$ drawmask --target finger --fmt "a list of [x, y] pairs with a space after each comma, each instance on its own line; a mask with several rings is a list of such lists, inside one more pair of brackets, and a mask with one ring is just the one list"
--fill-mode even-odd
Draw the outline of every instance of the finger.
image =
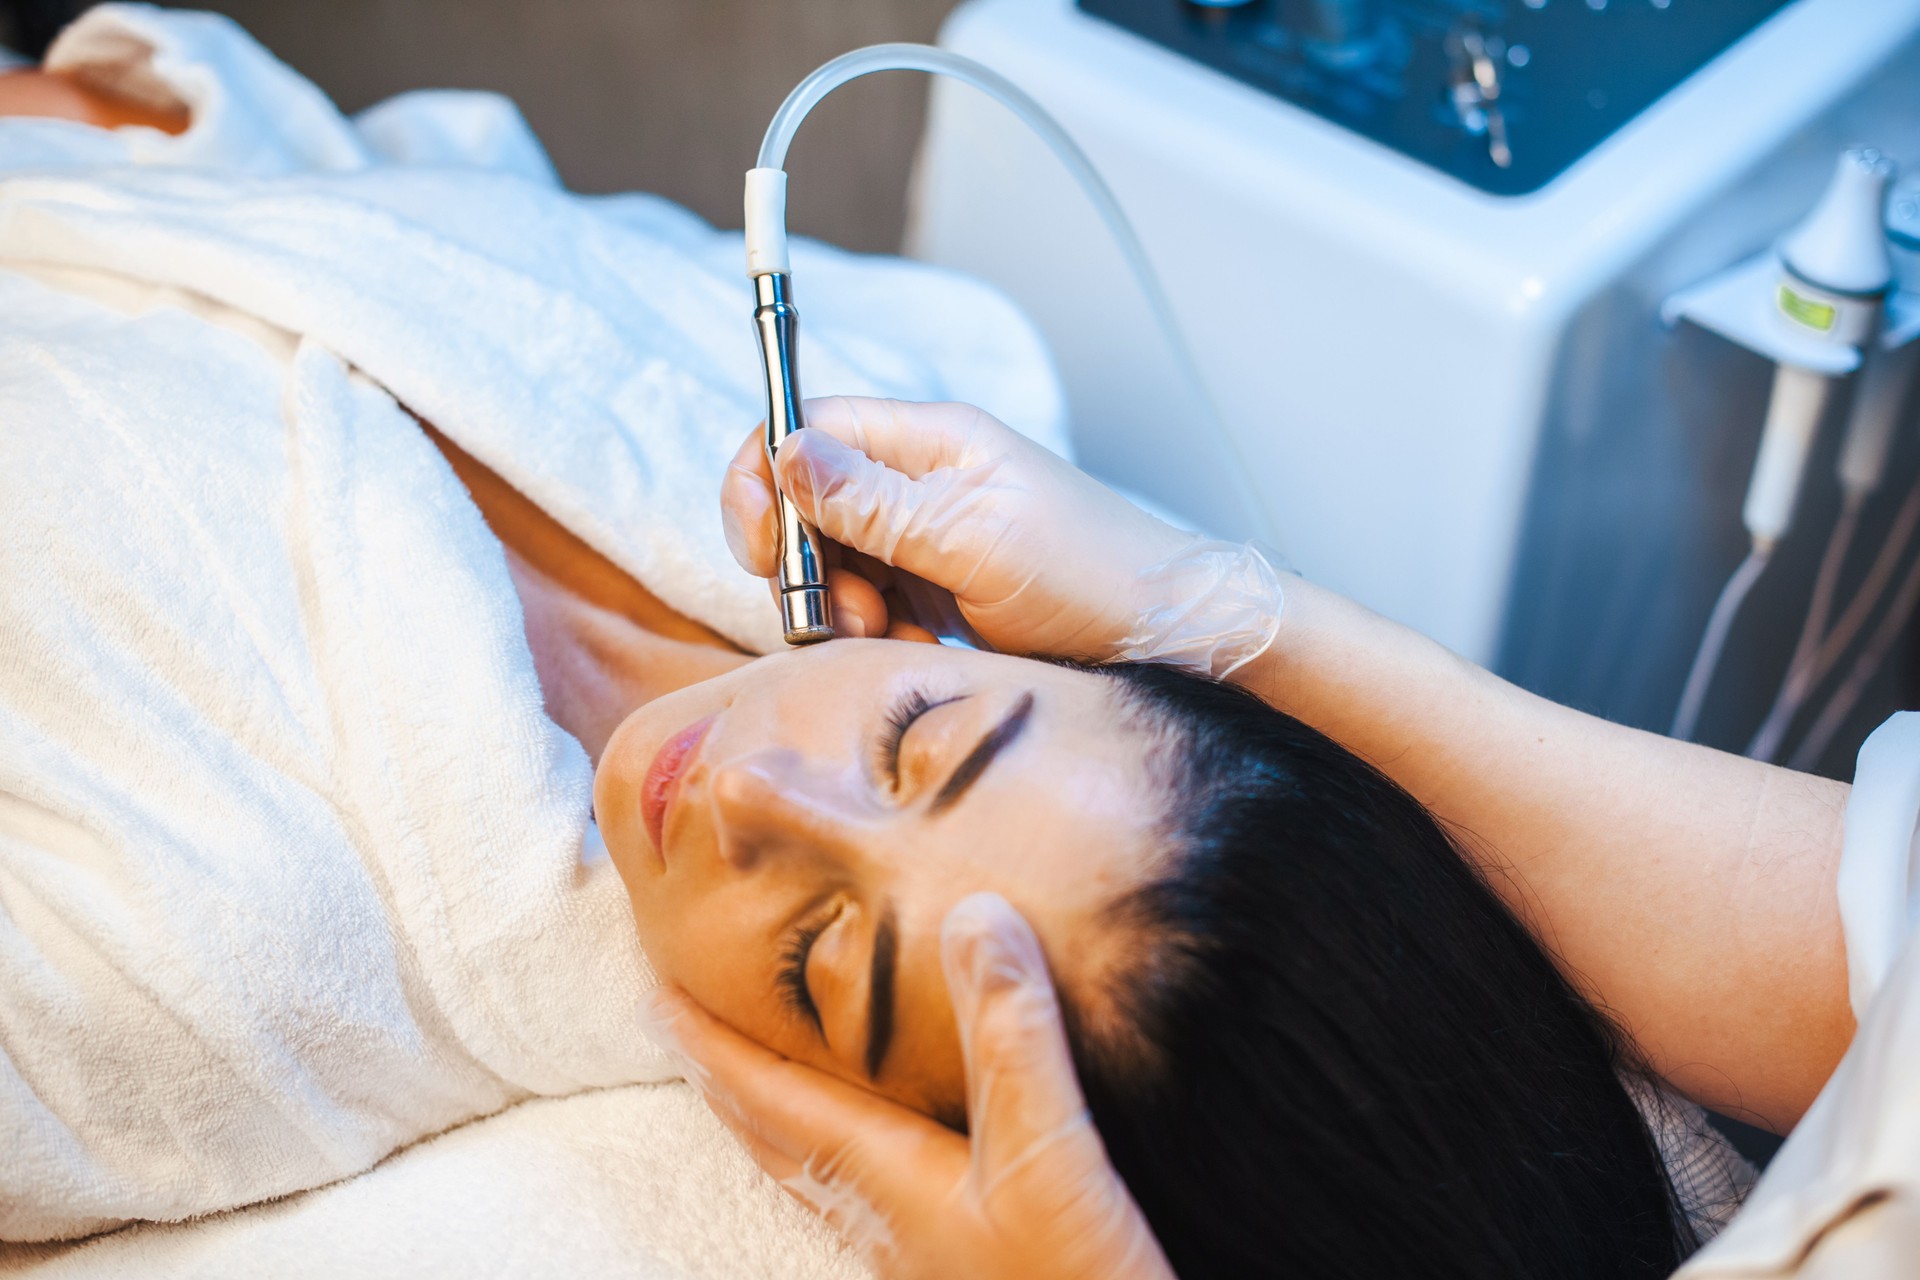
[[758, 428], [744, 440], [725, 470], [721, 490], [722, 528], [730, 551], [741, 567], [754, 576], [771, 577], [777, 566], [778, 529], [772, 476], [765, 449], [763, 429]]
[[[803, 1162], [794, 1158], [765, 1138], [753, 1118], [738, 1109], [727, 1096], [702, 1089], [694, 1073], [688, 1073], [688, 1079], [710, 1111], [735, 1138], [759, 1167], [783, 1186], [804, 1168]], [[818, 1213], [820, 1206], [809, 1201], [809, 1206]]]
[[808, 428], [820, 430], [915, 480], [940, 467], [966, 464], [982, 447], [991, 447], [1016, 433], [982, 410], [963, 403], [922, 403], [863, 397], [839, 396], [805, 400], [802, 412]]
[[[848, 1185], [829, 1182], [813, 1158], [797, 1159], [767, 1140], [757, 1120], [739, 1109], [727, 1095], [701, 1090], [701, 1098], [710, 1111], [741, 1144], [756, 1164], [778, 1184], [783, 1192], [842, 1232], [856, 1248], [869, 1253], [876, 1262], [892, 1248], [892, 1233], [880, 1209], [866, 1201], [862, 1192]], [[688, 1079], [699, 1089], [697, 1068], [688, 1072]]]
[[942, 552], [939, 539], [923, 528], [919, 536], [908, 538], [926, 496], [921, 483], [828, 434], [810, 431], [791, 437], [781, 449], [774, 465], [779, 485], [798, 509], [800, 517], [834, 542], [893, 567], [922, 576], [937, 576]]
[[889, 1213], [904, 1202], [919, 1213], [936, 1183], [943, 1194], [954, 1185], [966, 1161], [966, 1140], [929, 1118], [801, 1063], [793, 1062], [744, 1037], [680, 994], [662, 987], [649, 1001], [646, 1031], [663, 1049], [694, 1066], [688, 1074], [731, 1128], [750, 1125], [750, 1150], [768, 1171], [785, 1180], [804, 1168], [814, 1181], [850, 1188], [879, 1210]]
[[[731, 552], [745, 570], [767, 578], [777, 605], [778, 588], [771, 578], [777, 566], [777, 512], [764, 448], [757, 433], [746, 438], [727, 468], [722, 487], [722, 525]], [[887, 608], [878, 586], [858, 570], [832, 569], [828, 575], [836, 635], [857, 638], [884, 634], [888, 626]], [[869, 557], [845, 555], [841, 558], [890, 572]]]
[[895, 574], [893, 595], [902, 603], [897, 607], [890, 606], [891, 611], [918, 624], [934, 634], [961, 638], [974, 647], [990, 651], [990, 646], [973, 632], [951, 591], [919, 576], [904, 572]]
[[842, 568], [834, 568], [827, 573], [832, 611], [832, 625], [837, 638], [861, 638], [884, 635], [888, 630], [889, 610], [880, 590], [858, 573]]
[[832, 1171], [816, 1157], [797, 1160], [765, 1140], [756, 1121], [722, 1096], [703, 1092], [703, 1098], [712, 1112], [742, 1145], [756, 1164], [778, 1184], [783, 1192], [829, 1223], [882, 1274], [896, 1252], [897, 1242], [886, 1210], [867, 1199], [864, 1189]]
[[875, 558], [834, 543], [840, 555], [840, 566], [849, 569], [865, 579], [884, 594], [893, 584], [898, 575], [894, 569]]
[[1084, 1134], [1093, 1144], [1083, 1155], [1104, 1167], [1104, 1156], [1088, 1122], [1085, 1103], [1074, 1070], [1055, 993], [1041, 946], [1027, 922], [1000, 896], [983, 892], [962, 900], [948, 913], [942, 928], [942, 961], [962, 1039], [969, 1098], [969, 1117], [975, 1165], [988, 1185], [1035, 1149], [1071, 1134]]
[[914, 623], [898, 619], [891, 621], [884, 634], [885, 639], [917, 643], [939, 644], [939, 638], [932, 632]]

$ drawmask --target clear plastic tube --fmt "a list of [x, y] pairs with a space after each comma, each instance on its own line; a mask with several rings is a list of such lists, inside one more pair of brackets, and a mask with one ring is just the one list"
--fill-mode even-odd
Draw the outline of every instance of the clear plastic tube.
[[[1770, 760], [1777, 752], [1807, 700], [1842, 659], [1885, 600], [1893, 586], [1893, 576], [1912, 545], [1916, 529], [1920, 529], [1920, 486], [1914, 487], [1903, 502], [1869, 570], [1836, 623], [1819, 637], [1817, 647], [1809, 654], [1804, 653], [1805, 635], [1797, 648], [1786, 679], [1766, 722], [1746, 752], [1755, 759]], [[1825, 579], [1829, 570], [1824, 559], [1820, 575]], [[1828, 560], [1836, 553], [1830, 545]]]
[[1769, 761], [1779, 749], [1806, 700], [1841, 659], [1885, 597], [1898, 561], [1903, 557], [1920, 517], [1920, 487], [1909, 493], [1864, 581], [1831, 631], [1825, 629], [1839, 576], [1864, 505], [1882, 482], [1909, 387], [1920, 370], [1920, 343], [1900, 350], [1873, 354], [1854, 394], [1854, 403], [1836, 474], [1845, 503], [1819, 570], [1811, 609], [1781, 687], [1763, 725], [1748, 746], [1748, 756]]
[[1747, 596], [1766, 568], [1770, 555], [1770, 547], [1757, 542], [1725, 584], [1714, 607], [1690, 671], [1671, 730], [1671, 736], [1682, 741], [1691, 741], [1734, 621]]
[[1916, 486], [1905, 499], [1872, 565], [1841, 618], [1823, 641], [1813, 660], [1812, 680], [1816, 683], [1834, 667], [1884, 600], [1896, 570], [1920, 524], [1920, 486]]
[[758, 168], [784, 170], [788, 151], [802, 121], [826, 96], [852, 80], [883, 71], [908, 70], [948, 76], [978, 89], [1005, 106], [1044, 141], [1062, 165], [1078, 182], [1115, 239], [1182, 374], [1200, 400], [1236, 462], [1232, 481], [1240, 491], [1242, 503], [1263, 538], [1275, 541], [1262, 504], [1252, 488], [1250, 470], [1175, 319], [1171, 303], [1139, 237], [1114, 194], [1084, 151], [1034, 98], [1005, 77], [978, 62], [933, 46], [892, 42], [855, 50], [822, 65], [798, 84], [776, 112], [764, 136], [757, 162]]
[[1845, 680], [1835, 692], [1791, 757], [1790, 766], [1796, 770], [1811, 771], [1818, 767], [1837, 735], [1859, 703], [1873, 677], [1882, 667], [1920, 604], [1920, 555], [1913, 561], [1890, 606], [1863, 650], [1856, 658]]
[[1754, 759], [1771, 763], [1808, 692], [1825, 673], [1825, 668], [1816, 666], [1815, 659], [1825, 637], [1839, 580], [1857, 529], [1864, 501], [1862, 493], [1845, 493], [1842, 511], [1832, 531], [1818, 570], [1807, 616], [1788, 665], [1787, 673], [1765, 720], [1749, 743], [1745, 754]]

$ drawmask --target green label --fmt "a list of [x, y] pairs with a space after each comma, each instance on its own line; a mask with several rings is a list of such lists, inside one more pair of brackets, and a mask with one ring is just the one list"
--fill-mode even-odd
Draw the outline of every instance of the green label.
[[1835, 307], [1801, 296], [1784, 283], [1779, 287], [1777, 301], [1782, 312], [1789, 318], [1805, 326], [1823, 332], [1831, 332], [1836, 320]]

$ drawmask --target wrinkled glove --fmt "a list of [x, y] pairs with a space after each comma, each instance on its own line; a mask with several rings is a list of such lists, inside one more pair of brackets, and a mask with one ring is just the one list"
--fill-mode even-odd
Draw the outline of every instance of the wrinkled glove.
[[[1162, 661], [1224, 679], [1269, 647], [1277, 631], [1282, 600], [1280, 579], [1270, 561], [1252, 546], [1214, 541], [1175, 528], [1132, 505], [1074, 467], [975, 407], [840, 397], [806, 402], [807, 429], [789, 438], [778, 453], [778, 482], [808, 522], [855, 555], [845, 558], [853, 573], [835, 577], [836, 618], [858, 619], [851, 630], [869, 636], [891, 631], [904, 608], [934, 609], [912, 589], [922, 583], [939, 588], [979, 637], [1001, 651], [1092, 660]], [[769, 578], [778, 558], [772, 475], [757, 432], [742, 445], [723, 483], [722, 510], [729, 546], [747, 572]]]
[[681, 1061], [688, 1077], [765, 1170], [827, 1218], [886, 1280], [964, 1276], [984, 1280], [1176, 1280], [1143, 1217], [1108, 1161], [1075, 1078], [1055, 995], [1038, 941], [1024, 920], [998, 895], [977, 894], [958, 903], [943, 922], [941, 954], [966, 1060], [970, 1138], [845, 1081], [786, 1059], [741, 1036], [674, 991], [656, 992], [649, 1013], [649, 1033]]

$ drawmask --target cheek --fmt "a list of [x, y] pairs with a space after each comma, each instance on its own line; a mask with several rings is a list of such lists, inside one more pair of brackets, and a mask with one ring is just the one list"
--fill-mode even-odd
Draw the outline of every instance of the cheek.
[[593, 815], [614, 866], [632, 892], [644, 880], [637, 860], [647, 853], [642, 846], [647, 838], [641, 824], [638, 804], [639, 787], [651, 755], [645, 750], [650, 741], [643, 709], [631, 715], [614, 730], [596, 768], [592, 792]]
[[785, 1054], [794, 1049], [774, 981], [770, 946], [749, 905], [712, 898], [690, 906], [662, 900], [666, 895], [635, 895], [634, 914], [642, 947], [661, 981], [679, 987], [704, 1008], [751, 1039]]

